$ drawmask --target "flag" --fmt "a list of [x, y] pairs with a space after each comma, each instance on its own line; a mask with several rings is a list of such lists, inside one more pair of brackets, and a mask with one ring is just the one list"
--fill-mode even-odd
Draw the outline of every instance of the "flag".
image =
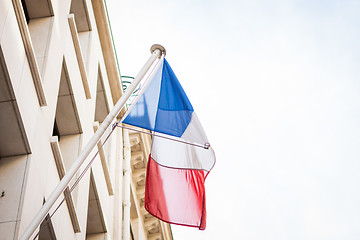
[[209, 143], [204, 131], [187, 96], [166, 59], [162, 57], [152, 80], [123, 122], [127, 124], [150, 130], [156, 133], [152, 139], [152, 144], [147, 166], [145, 193], [145, 209], [154, 216], [168, 223], [197, 227], [202, 230], [206, 227], [205, 179], [215, 163], [215, 154]]

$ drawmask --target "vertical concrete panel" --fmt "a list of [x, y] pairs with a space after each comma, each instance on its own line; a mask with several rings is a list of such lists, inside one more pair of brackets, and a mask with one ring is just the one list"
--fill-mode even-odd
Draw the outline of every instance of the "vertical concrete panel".
[[90, 38], [91, 40], [91, 32], [89, 31], [85, 32], [82, 32], [78, 33], [80, 43], [81, 47], [81, 50], [85, 66], [86, 70], [88, 69], [87, 62], [88, 64], [88, 59], [90, 55], [89, 53], [91, 48], [89, 47], [91, 43]]
[[25, 229], [33, 219], [35, 215], [41, 207], [43, 202], [44, 192], [44, 183], [40, 180], [44, 174], [38, 168], [37, 164], [35, 164], [35, 160], [40, 157], [36, 154], [31, 154], [28, 158], [29, 163], [28, 166], [28, 176], [25, 180], [24, 188], [23, 192], [24, 196], [23, 200], [22, 209], [19, 216], [20, 222], [19, 235], [20, 237]]
[[24, 47], [20, 33], [19, 28], [13, 8], [9, 8], [9, 9], [2, 35], [1, 36], [1, 43], [5, 60], [8, 67], [8, 71], [15, 93], [19, 86], [20, 86], [20, 82], [23, 66], [25, 62], [26, 58]]
[[105, 179], [103, 169], [102, 171], [102, 166], [100, 162], [101, 161], [99, 157], [98, 156], [92, 166], [92, 171], [93, 173], [96, 186], [99, 199], [99, 202], [101, 206], [102, 213], [103, 213], [106, 226], [106, 228], [108, 228], [108, 224], [107, 219], [108, 221], [109, 196]]
[[4, 26], [5, 26], [5, 22], [7, 17], [11, 2], [10, 0], [2, 0], [4, 1], [0, 1], [0, 40], [2, 35], [2, 34]]
[[[21, 156], [9, 157], [0, 159], [0, 224], [0, 239], [4, 236], [9, 236], [12, 234], [6, 232], [12, 232], [13, 237], [11, 238], [3, 238], [6, 239], [13, 239], [16, 234], [16, 227], [20, 220], [20, 213], [22, 209], [22, 203], [24, 195], [24, 183], [26, 179], [26, 168], [28, 159], [26, 154]], [[11, 224], [5, 227], [4, 224]], [[4, 232], [1, 230], [3, 227]]]
[[77, 187], [78, 194], [76, 195], [78, 196], [75, 204], [79, 220], [81, 231], [81, 232], [77, 234], [77, 239], [85, 239], [86, 237], [87, 214], [88, 210], [88, 203], [89, 189], [90, 175], [90, 171], [87, 171], [86, 173], [80, 182]]
[[[68, 170], [76, 160], [78, 157], [80, 153], [81, 149], [81, 140], [82, 136], [80, 134], [76, 134], [74, 135], [70, 135], [61, 137], [59, 143], [66, 171], [67, 170]], [[78, 197], [78, 187], [76, 187], [72, 193], [72, 196], [76, 204]], [[75, 182], [76, 178], [74, 178], [71, 182], [70, 187]]]
[[[38, 65], [41, 76], [43, 77], [47, 61], [48, 53], [50, 42], [52, 30], [53, 22], [53, 18], [51, 17], [46, 17], [48, 18], [43, 18], [31, 20], [28, 25], [29, 30]], [[44, 79], [42, 79], [43, 81], [44, 83]]]
[[69, 169], [74, 161], [76, 160], [79, 155], [81, 150], [80, 145], [80, 141], [81, 135], [79, 134], [73, 134], [75, 135], [62, 136], [60, 139], [59, 143], [61, 150], [62, 155], [66, 169]]
[[15, 233], [16, 223], [14, 222], [6, 222], [4, 223], [0, 223], [0, 240], [15, 240]]
[[[77, 238], [77, 234], [74, 233], [70, 218], [70, 217], [65, 201], [52, 217], [52, 223], [54, 227], [54, 231], [56, 236], [58, 240], [64, 239], [68, 240], [77, 239], [83, 239], [81, 238]], [[60, 201], [63, 197], [63, 194], [60, 198]], [[58, 206], [59, 202], [54, 205]]]
[[[23, 120], [24, 127], [28, 138], [31, 150], [34, 142], [35, 138], [38, 134], [36, 131], [36, 126], [40, 123], [38, 123], [40, 108], [32, 79], [32, 76], [30, 70], [29, 65], [25, 62], [22, 69], [22, 73], [20, 77], [20, 84], [18, 88], [14, 90], [20, 114]], [[42, 125], [43, 129], [46, 125]]]
[[0, 222], [12, 221], [16, 221], [18, 213], [22, 190], [23, 183], [25, 175], [26, 155], [20, 157], [15, 157], [1, 158], [0, 161], [0, 213]]

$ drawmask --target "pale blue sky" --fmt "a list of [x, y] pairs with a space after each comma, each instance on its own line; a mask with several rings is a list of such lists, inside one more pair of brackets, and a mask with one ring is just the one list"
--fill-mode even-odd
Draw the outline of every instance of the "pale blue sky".
[[167, 50], [167, 58], [189, 97], [217, 154], [217, 163], [206, 181], [207, 197], [208, 225], [205, 231], [183, 227], [173, 227], [174, 240], [191, 239], [252, 239], [256, 240], [273, 239], [306, 239], [323, 240], [342, 239], [360, 239], [360, 83], [360, 1], [337, 1], [253, 0], [223, 1], [107, 0], [121, 70], [122, 74], [135, 76], [150, 55], [149, 48], [153, 43], [161, 43]]

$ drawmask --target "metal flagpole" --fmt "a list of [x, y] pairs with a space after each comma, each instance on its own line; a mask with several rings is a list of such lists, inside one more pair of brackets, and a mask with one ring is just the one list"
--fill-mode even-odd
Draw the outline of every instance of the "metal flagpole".
[[42, 207], [23, 233], [20, 240], [27, 240], [29, 239], [46, 216], [56, 201], [63, 192], [95, 146], [106, 130], [119, 113], [137, 86], [143, 78], [157, 58], [161, 57], [161, 55], [166, 53], [165, 48], [160, 45], [156, 44], [151, 47], [151, 52], [152, 54], [145, 64], [126, 91], [121, 97], [113, 108], [100, 126], [96, 133], [94, 134], [77, 159], [66, 173], [57, 186], [46, 200], [45, 204]]

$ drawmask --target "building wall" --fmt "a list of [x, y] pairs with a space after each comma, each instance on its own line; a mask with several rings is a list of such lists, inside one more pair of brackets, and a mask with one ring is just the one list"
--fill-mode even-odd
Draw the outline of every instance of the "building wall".
[[[0, 0], [0, 178], [0, 239], [18, 239], [66, 172], [77, 158], [116, 101], [120, 98], [122, 91], [120, 77], [115, 59], [104, 2], [100, 0], [63, 0], [59, 1], [47, 0]], [[93, 156], [100, 149], [88, 170], [82, 175], [91, 158], [87, 160], [53, 208], [49, 214], [53, 213], [65, 195], [70, 194], [52, 216], [48, 216], [35, 233], [39, 233], [38, 239], [124, 239], [128, 236], [134, 239], [172, 239], [169, 225], [164, 225], [166, 230], [157, 229], [156, 236], [147, 227], [141, 203], [142, 194], [132, 194], [133, 203], [131, 209], [137, 212], [136, 216], [126, 218], [130, 212], [130, 202], [124, 201], [125, 190], [134, 191], [136, 187], [132, 177], [129, 183], [124, 178], [124, 145], [128, 144], [124, 135], [129, 133], [120, 128], [115, 128], [113, 133], [102, 148], [99, 146], [107, 140], [105, 135], [89, 156]], [[70, 189], [81, 175], [81, 179], [73, 190]], [[131, 219], [127, 224], [123, 219]]]

